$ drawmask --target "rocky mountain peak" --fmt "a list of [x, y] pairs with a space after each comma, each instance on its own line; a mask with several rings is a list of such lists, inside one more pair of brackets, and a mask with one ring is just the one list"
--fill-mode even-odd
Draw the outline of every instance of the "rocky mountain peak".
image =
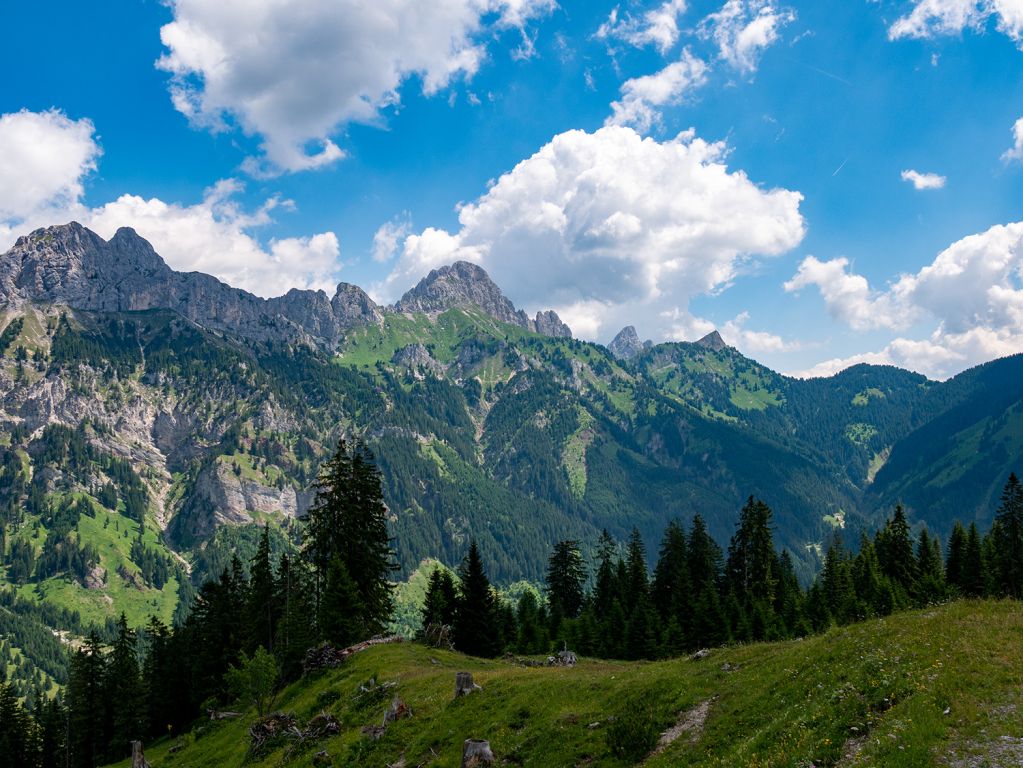
[[716, 329], [697, 341], [696, 344], [716, 352], [726, 349], [728, 346]]
[[530, 319], [526, 313], [516, 308], [481, 266], [468, 262], [460, 261], [432, 271], [398, 301], [394, 308], [400, 312], [438, 314], [453, 308], [474, 306], [500, 321], [522, 327], [535, 332], [551, 336], [571, 337], [571, 330], [553, 310], [538, 313], [535, 319]]
[[622, 360], [629, 360], [641, 353], [648, 345], [643, 343], [640, 339], [634, 326], [629, 325], [623, 328], [608, 345], [608, 349], [615, 358]]

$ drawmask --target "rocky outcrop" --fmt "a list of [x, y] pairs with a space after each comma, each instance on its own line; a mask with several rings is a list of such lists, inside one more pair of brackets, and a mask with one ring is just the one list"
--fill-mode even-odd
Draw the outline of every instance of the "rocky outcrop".
[[646, 345], [641, 341], [634, 326], [629, 325], [623, 328], [614, 338], [608, 346], [608, 349], [614, 357], [620, 360], [629, 360], [637, 356], [649, 346], [649, 341]]
[[568, 338], [572, 338], [572, 332], [569, 326], [563, 322], [554, 310], [547, 310], [538, 312], [534, 321], [534, 328], [535, 332], [546, 336]]
[[360, 324], [380, 321], [381, 311], [362, 290], [342, 282], [332, 300], [324, 292], [292, 290], [282, 297], [265, 300], [202, 273], [180, 273], [170, 269], [147, 241], [130, 228], [120, 228], [108, 242], [76, 222], [37, 230], [18, 239], [14, 247], [0, 258], [0, 307], [30, 302], [56, 304], [87, 311], [114, 312], [159, 309], [171, 310], [204, 327], [258, 340], [306, 341], [328, 349], [335, 349], [344, 331]]
[[444, 373], [444, 366], [431, 355], [429, 351], [424, 345], [417, 343], [402, 348], [396, 351], [392, 358], [392, 363], [409, 368], [425, 371], [438, 376]]
[[535, 319], [530, 319], [526, 313], [516, 308], [489, 276], [484, 269], [473, 263], [461, 261], [432, 271], [398, 301], [394, 308], [397, 312], [412, 313], [439, 314], [453, 308], [476, 307], [497, 320], [549, 336], [571, 337], [571, 330], [553, 310], [538, 312]]
[[696, 344], [716, 352], [726, 349], [728, 346], [716, 329], [710, 333], [698, 340]]

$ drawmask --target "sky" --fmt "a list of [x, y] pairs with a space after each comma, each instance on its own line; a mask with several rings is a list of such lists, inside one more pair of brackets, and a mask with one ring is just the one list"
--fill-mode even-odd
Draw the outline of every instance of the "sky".
[[204, 271], [266, 298], [296, 287], [332, 291], [339, 280], [363, 286], [379, 302], [393, 302], [431, 269], [461, 259], [479, 262], [517, 305], [531, 312], [553, 307], [581, 338], [606, 343], [626, 324], [651, 340], [694, 340], [715, 328], [743, 353], [793, 376], [828, 375], [857, 362], [898, 365], [941, 379], [1000, 356], [1023, 351], [1023, 0], [373, 0], [111, 0], [93, 2], [4, 2], [0, 15], [0, 251], [33, 229], [75, 219], [108, 238], [121, 226], [134, 227], [175, 269]]

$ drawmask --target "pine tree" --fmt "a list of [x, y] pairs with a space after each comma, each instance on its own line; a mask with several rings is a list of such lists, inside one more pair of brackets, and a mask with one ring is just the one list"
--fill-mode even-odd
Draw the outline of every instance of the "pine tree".
[[500, 653], [499, 640], [499, 628], [497, 624], [494, 596], [479, 553], [477, 543], [473, 539], [468, 552], [459, 569], [460, 589], [458, 609], [454, 626], [454, 640], [456, 648], [466, 654], [483, 657], [494, 657]]
[[741, 605], [747, 607], [757, 600], [773, 603], [777, 578], [773, 571], [775, 554], [770, 526], [771, 510], [765, 503], [750, 496], [740, 513], [739, 523], [730, 543], [726, 568], [727, 579]]
[[649, 596], [649, 580], [646, 558], [645, 547], [638, 529], [633, 528], [627, 550], [625, 569], [624, 587], [626, 604], [630, 610], [638, 606], [640, 600]]
[[902, 506], [898, 505], [895, 510], [893, 516], [875, 538], [875, 548], [882, 571], [900, 592], [899, 601], [900, 605], [905, 604], [909, 595], [913, 594], [916, 580], [916, 560], [908, 522]]
[[279, 619], [279, 610], [276, 600], [277, 592], [271, 560], [271, 553], [269, 527], [264, 525], [257, 551], [250, 564], [250, 574], [246, 622], [248, 633], [246, 647], [251, 654], [260, 645], [273, 653], [276, 633], [276, 626]]
[[956, 520], [949, 538], [945, 568], [947, 585], [961, 595], [966, 594], [964, 577], [965, 573], [967, 541], [967, 533], [961, 522]]
[[691, 590], [688, 560], [688, 547], [684, 530], [677, 521], [671, 521], [666, 528], [654, 572], [652, 587], [653, 604], [665, 626], [673, 622], [672, 634], [673, 638], [667, 645], [680, 649], [684, 643], [684, 635], [691, 611], [689, 600]]
[[541, 622], [539, 605], [535, 595], [531, 590], [525, 590], [519, 600], [516, 613], [517, 627], [517, 635], [515, 645], [518, 653], [527, 654], [542, 654], [548, 650], [548, 643], [544, 623]]
[[965, 595], [969, 597], [981, 597], [988, 593], [988, 585], [990, 578], [988, 567], [989, 560], [985, 558], [984, 549], [984, 544], [975, 523], [971, 523], [967, 536], [965, 559], [962, 572], [962, 585]]
[[424, 630], [432, 626], [451, 626], [455, 620], [458, 604], [458, 595], [451, 573], [445, 568], [437, 566], [431, 574], [422, 611], [422, 626]]
[[946, 590], [945, 578], [940, 549], [936, 548], [938, 544], [937, 538], [932, 541], [926, 529], [921, 529], [918, 539], [916, 560], [917, 566], [916, 599], [919, 605], [925, 605], [944, 598]]
[[107, 741], [105, 732], [103, 691], [104, 659], [97, 634], [92, 633], [82, 648], [75, 652], [70, 658], [67, 697], [70, 763], [75, 768], [96, 768], [101, 762]]
[[335, 555], [329, 566], [325, 585], [319, 606], [319, 626], [321, 637], [339, 647], [346, 647], [367, 636], [367, 628], [363, 622], [366, 614], [358, 587], [340, 558]]
[[282, 679], [286, 681], [297, 679], [302, 671], [302, 664], [306, 650], [314, 645], [318, 636], [317, 628], [310, 618], [316, 615], [312, 577], [301, 561], [292, 561], [285, 552], [280, 559], [277, 571], [277, 595], [275, 601], [281, 612], [276, 628], [274, 651]]
[[108, 709], [110, 735], [106, 745], [106, 759], [111, 762], [118, 761], [131, 754], [131, 741], [141, 739], [143, 735], [143, 724], [142, 715], [145, 710], [145, 701], [140, 680], [135, 632], [128, 627], [126, 616], [122, 613], [117, 623], [117, 634], [106, 665], [103, 687], [103, 697]]
[[[35, 724], [19, 701], [17, 695], [11, 685], [0, 677], [0, 768], [20, 768], [37, 765], [37, 750]], [[0, 675], [4, 671], [0, 667]]]
[[855, 619], [856, 595], [850, 557], [837, 536], [827, 551], [820, 581], [829, 617], [838, 624], [845, 624]]
[[606, 529], [601, 534], [597, 549], [597, 564], [593, 604], [595, 616], [598, 620], [602, 620], [609, 614], [613, 602], [619, 598], [621, 586], [618, 582], [615, 564], [616, 544]]
[[873, 542], [864, 534], [861, 538], [859, 551], [853, 561], [852, 573], [857, 602], [856, 615], [861, 618], [877, 615], [885, 615], [886, 594], [890, 592], [890, 585], [881, 583], [887, 581], [886, 577], [882, 574]]
[[313, 567], [316, 578], [318, 600], [322, 600], [331, 561], [338, 556], [357, 588], [362, 614], [359, 622], [366, 633], [373, 634], [382, 630], [389, 619], [393, 608], [393, 587], [389, 577], [395, 569], [394, 554], [388, 532], [380, 475], [370, 450], [359, 442], [351, 452], [342, 439], [333, 457], [324, 464], [316, 484], [317, 494], [315, 502], [306, 515], [307, 529], [303, 553]]
[[1014, 472], [1009, 478], [1001, 496], [1001, 502], [990, 534], [993, 540], [995, 555], [993, 574], [999, 594], [1017, 598], [1023, 597], [1023, 487]]
[[556, 544], [549, 560], [546, 582], [548, 599], [551, 614], [562, 618], [575, 619], [582, 609], [584, 590], [587, 575], [578, 542], [573, 540], [563, 540]]

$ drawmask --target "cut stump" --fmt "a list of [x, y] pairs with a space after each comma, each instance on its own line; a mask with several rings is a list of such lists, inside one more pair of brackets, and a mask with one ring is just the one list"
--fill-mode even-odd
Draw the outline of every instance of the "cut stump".
[[484, 740], [467, 739], [464, 743], [461, 768], [479, 768], [483, 766], [490, 766], [496, 764], [496, 759], [491, 749], [488, 741]]
[[475, 684], [471, 673], [467, 672], [458, 672], [456, 675], [455, 698], [467, 695], [482, 688], [479, 685]]

